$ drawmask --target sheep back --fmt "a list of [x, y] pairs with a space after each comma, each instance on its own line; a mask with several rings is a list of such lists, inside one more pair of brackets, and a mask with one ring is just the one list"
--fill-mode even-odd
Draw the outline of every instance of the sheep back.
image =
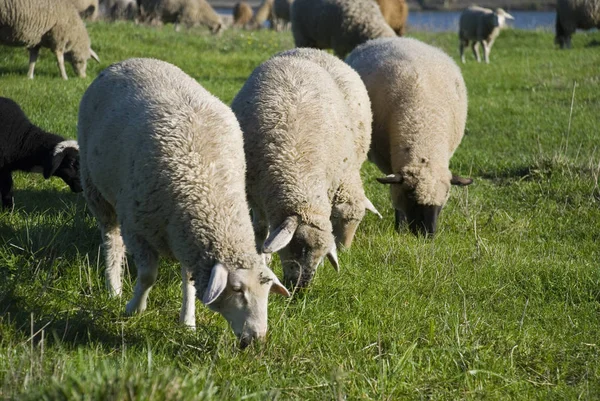
[[210, 5], [206, 0], [138, 0], [138, 4], [143, 20], [148, 22], [159, 21], [165, 23], [185, 24], [188, 27], [199, 25], [207, 26], [213, 33], [218, 33], [223, 27], [223, 22], [221, 18]]
[[99, 11], [99, 4], [98, 0], [70, 0], [77, 10], [81, 18], [93, 20], [97, 19]]
[[252, 19], [253, 15], [253, 11], [250, 5], [246, 1], [242, 1], [234, 5], [233, 12], [234, 26], [238, 26], [240, 27], [245, 25], [249, 23]]

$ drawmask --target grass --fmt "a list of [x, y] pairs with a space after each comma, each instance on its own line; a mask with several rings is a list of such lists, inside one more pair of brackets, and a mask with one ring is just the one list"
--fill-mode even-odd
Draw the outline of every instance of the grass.
[[[599, 49], [586, 46], [600, 41], [600, 33], [576, 33], [573, 51], [554, 50], [550, 32], [504, 31], [492, 51], [492, 65], [479, 65], [470, 58], [462, 68], [470, 98], [466, 136], [451, 162], [453, 172], [476, 179], [472, 186], [455, 190], [441, 217], [439, 235], [432, 241], [393, 231], [393, 215], [386, 189], [373, 179], [381, 174], [368, 162], [362, 169], [367, 194], [385, 217], [381, 221], [370, 215], [361, 223], [353, 248], [340, 256], [341, 272], [337, 275], [327, 263], [319, 270], [310, 290], [289, 301], [271, 297], [269, 341], [240, 352], [224, 319], [198, 304], [197, 333], [190, 333], [176, 324], [181, 301], [178, 265], [164, 260], [146, 313], [128, 318], [122, 314], [136, 275], [133, 265], [125, 276], [123, 300], [110, 299], [104, 286], [99, 234], [81, 196], [70, 193], [60, 179], [43, 180], [39, 175], [15, 174], [15, 212], [0, 214], [0, 398], [26, 400], [268, 400], [527, 399], [600, 399], [600, 279], [598, 241], [600, 222], [598, 179], [600, 168], [597, 146], [600, 138]], [[42, 50], [33, 82], [26, 79], [27, 55], [23, 48], [2, 48], [0, 55], [0, 95], [16, 99], [36, 125], [75, 138], [78, 102], [93, 78], [109, 64], [134, 56], [156, 57], [176, 64], [225, 102], [229, 104], [251, 71], [273, 53], [294, 46], [290, 33], [228, 31], [216, 38], [199, 31], [175, 33], [170, 25], [161, 29], [125, 24], [90, 23], [89, 33], [102, 64], [90, 63], [87, 79], [60, 80], [53, 55]], [[443, 48], [456, 59], [458, 45], [455, 33], [414, 33], [417, 38]]]

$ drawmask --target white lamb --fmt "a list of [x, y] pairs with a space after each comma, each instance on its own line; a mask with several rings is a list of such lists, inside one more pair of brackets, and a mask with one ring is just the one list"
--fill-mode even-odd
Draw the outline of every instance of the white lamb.
[[232, 111], [180, 69], [163, 61], [148, 59], [131, 59], [113, 65], [104, 70], [86, 91], [79, 107], [78, 136], [80, 145], [82, 186], [90, 209], [98, 221], [106, 250], [106, 273], [109, 290], [114, 295], [121, 295], [122, 260], [126, 246], [136, 262], [138, 277], [133, 297], [126, 307], [127, 314], [145, 311], [149, 291], [156, 280], [159, 255], [172, 256], [181, 263], [183, 279], [183, 303], [180, 320], [188, 326], [195, 327], [194, 294], [198, 294], [203, 303], [224, 316], [244, 346], [254, 339], [264, 337], [267, 329], [267, 301], [269, 290], [290, 296], [255, 249], [254, 238], [245, 195], [245, 166], [241, 131]]
[[[232, 107], [244, 132], [244, 144], [248, 166], [247, 187], [249, 202], [253, 212], [257, 248], [267, 254], [278, 251], [282, 261], [285, 284], [304, 288], [313, 277], [317, 267], [326, 255], [337, 270], [338, 262], [332, 220], [337, 223], [338, 241], [349, 246], [357, 226], [370, 204], [364, 195], [359, 175], [360, 163], [359, 158], [368, 145], [371, 116], [363, 107], [370, 103], [364, 89], [347, 100], [349, 87], [362, 87], [359, 77], [351, 71], [329, 64], [325, 56], [321, 57], [301, 51], [277, 55], [255, 69], [232, 103]], [[341, 81], [348, 81], [348, 88], [340, 86]], [[338, 217], [332, 214], [337, 207], [341, 213]], [[332, 73], [322, 66], [331, 66]], [[357, 97], [362, 93], [364, 98]]]
[[506, 19], [515, 19], [501, 8], [493, 10], [476, 6], [470, 6], [462, 12], [459, 22], [460, 55], [463, 63], [465, 63], [464, 48], [468, 46], [470, 41], [477, 62], [480, 62], [479, 49], [479, 43], [482, 43], [484, 50], [484, 61], [489, 64], [489, 55], [494, 42], [500, 33], [501, 29], [506, 26]]
[[402, 38], [384, 38], [370, 41], [354, 50], [345, 61], [359, 73], [366, 86], [371, 100], [373, 115], [373, 133], [369, 158], [388, 176], [378, 180], [385, 184], [391, 184], [391, 195], [396, 214], [396, 230], [406, 218], [413, 233], [435, 234], [438, 216], [450, 195], [450, 185], [468, 185], [473, 181], [452, 175], [449, 169], [449, 161], [463, 137], [467, 114], [467, 92], [460, 70], [454, 61], [443, 51], [414, 39]]

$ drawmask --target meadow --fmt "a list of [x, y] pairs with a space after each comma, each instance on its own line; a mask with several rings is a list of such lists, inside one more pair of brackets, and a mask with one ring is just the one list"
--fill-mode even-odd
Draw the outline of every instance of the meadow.
[[[504, 31], [493, 48], [490, 65], [474, 63], [471, 53], [462, 69], [469, 93], [469, 111], [466, 134], [450, 165], [454, 173], [474, 178], [474, 185], [454, 189], [441, 215], [437, 237], [428, 239], [393, 230], [393, 213], [387, 189], [374, 179], [382, 174], [368, 161], [362, 171], [367, 194], [384, 216], [383, 221], [368, 213], [359, 228], [352, 248], [340, 255], [341, 270], [337, 275], [327, 262], [318, 271], [310, 289], [289, 299], [270, 297], [268, 341], [240, 351], [226, 321], [197, 302], [197, 332], [190, 332], [177, 324], [181, 298], [179, 265], [163, 259], [157, 284], [151, 293], [147, 312], [130, 318], [123, 315], [136, 275], [132, 262], [124, 278], [124, 299], [110, 299], [105, 288], [99, 233], [81, 195], [71, 193], [61, 179], [18, 173], [15, 179], [15, 211], [0, 211], [0, 399], [35, 400], [315, 400], [485, 399], [600, 400], [600, 274], [598, 241], [600, 233], [599, 145], [600, 135], [600, 51], [600, 33], [576, 33], [571, 51], [555, 50], [551, 32]], [[86, 79], [77, 79], [68, 65], [69, 81], [60, 80], [53, 54], [42, 49], [33, 81], [26, 78], [28, 58], [25, 49], [0, 47], [0, 95], [14, 98], [37, 126], [75, 139], [79, 99], [96, 75], [111, 63], [132, 57], [155, 57], [176, 64], [228, 105], [254, 68], [276, 52], [293, 47], [291, 33], [228, 31], [217, 38], [195, 30], [176, 33], [171, 25], [161, 28], [99, 22], [87, 24], [93, 46], [103, 62], [89, 62]], [[416, 32], [410, 35], [442, 48], [458, 61], [457, 34]], [[277, 259], [272, 268], [282, 277]]]

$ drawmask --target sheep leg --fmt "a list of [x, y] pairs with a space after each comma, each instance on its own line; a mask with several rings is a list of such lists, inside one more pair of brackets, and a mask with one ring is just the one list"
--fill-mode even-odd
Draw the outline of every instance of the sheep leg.
[[490, 54], [493, 43], [493, 41], [489, 42], [483, 41], [484, 53], [484, 60], [486, 64], [489, 64], [489, 54]]
[[2, 201], [2, 205], [4, 208], [12, 210], [14, 206], [13, 194], [12, 189], [13, 183], [12, 176], [10, 171], [2, 171], [0, 174], [0, 194]]
[[406, 215], [404, 212], [398, 209], [395, 209], [395, 223], [394, 225], [395, 231], [399, 232], [400, 230], [401, 225], [403, 225], [406, 221], [407, 220]]
[[464, 54], [464, 51], [465, 47], [468, 47], [469, 41], [467, 40], [460, 40], [459, 50], [462, 63], [464, 63], [466, 62]]
[[29, 64], [28, 75], [27, 75], [29, 79], [33, 79], [34, 77], [34, 71], [36, 62], [39, 54], [40, 46], [36, 46], [36, 47], [29, 48]]
[[64, 54], [62, 50], [57, 49], [55, 52], [61, 76], [64, 80], [68, 79], [65, 68], [64, 63]]
[[136, 236], [129, 236], [125, 236], [126, 245], [132, 254], [137, 268], [138, 275], [134, 291], [134, 297], [126, 304], [126, 314], [130, 315], [143, 312], [146, 308], [148, 295], [157, 278], [158, 270], [158, 255], [150, 246], [146, 241]]
[[182, 289], [183, 297], [182, 308], [180, 314], [180, 322], [189, 328], [195, 329], [195, 298], [196, 292], [193, 279], [192, 278], [189, 269], [182, 265], [181, 269], [182, 277]]
[[471, 47], [472, 45], [472, 50], [474, 54], [476, 61], [479, 62], [481, 61], [479, 53], [479, 42], [475, 41], [473, 41]]

